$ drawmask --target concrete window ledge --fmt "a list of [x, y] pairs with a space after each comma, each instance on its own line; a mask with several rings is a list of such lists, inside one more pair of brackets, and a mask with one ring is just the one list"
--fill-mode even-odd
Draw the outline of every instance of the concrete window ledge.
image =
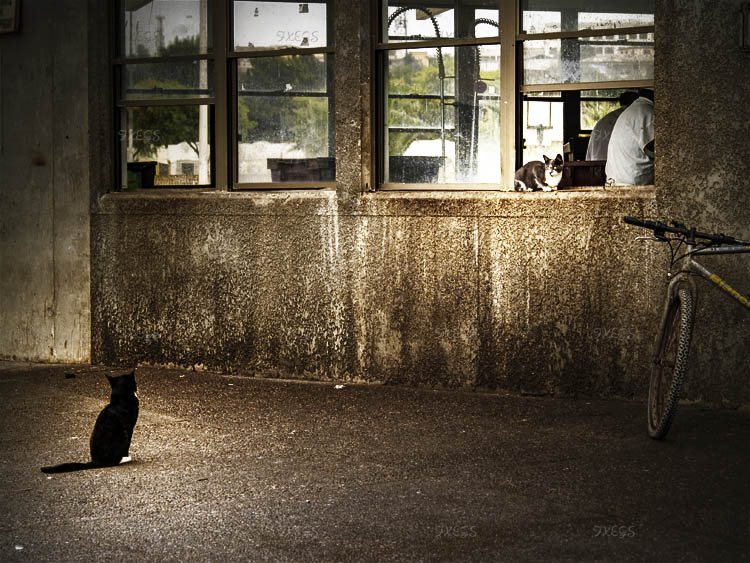
[[618, 206], [618, 202], [650, 204], [655, 200], [655, 186], [578, 188], [549, 192], [467, 191], [434, 190], [430, 191], [379, 191], [353, 195], [330, 188], [316, 189], [223, 192], [210, 190], [171, 190], [162, 189], [118, 192], [102, 195], [93, 211], [93, 215], [225, 215], [234, 216], [253, 215], [276, 216], [378, 216], [545, 216], [576, 206], [593, 207]]
[[101, 197], [93, 213], [99, 215], [183, 215], [192, 214], [221, 215], [327, 215], [336, 211], [337, 195], [335, 189], [329, 188], [269, 191], [271, 190], [242, 191], [230, 192], [202, 189], [186, 190], [156, 189], [115, 192], [109, 193]]
[[656, 201], [656, 190], [653, 186], [607, 188], [599, 187], [571, 189], [547, 192], [481, 191], [387, 191], [368, 193], [362, 196], [353, 214], [395, 216], [531, 217], [557, 216], [562, 213], [569, 213], [579, 209], [581, 213], [601, 213], [602, 208], [610, 209], [609, 214], [619, 214], [621, 209], [646, 206], [650, 206]]
[[612, 198], [627, 199], [650, 198], [655, 197], [656, 189], [654, 185], [646, 186], [616, 186], [610, 187], [600, 186], [571, 188], [546, 192], [527, 192], [480, 190], [411, 190], [413, 189], [379, 191], [367, 193], [364, 197], [371, 198], [394, 199], [470, 199], [479, 200], [520, 199], [529, 200], [540, 199], [591, 198]]

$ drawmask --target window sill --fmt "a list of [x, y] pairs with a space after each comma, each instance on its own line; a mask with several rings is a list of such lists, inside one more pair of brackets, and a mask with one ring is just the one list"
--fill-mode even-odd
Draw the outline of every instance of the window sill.
[[94, 213], [105, 215], [110, 214], [143, 215], [186, 215], [190, 214], [221, 215], [315, 215], [330, 214], [336, 203], [336, 190], [331, 188], [239, 191], [221, 191], [205, 188], [183, 189], [173, 189], [144, 189], [113, 192], [103, 195], [99, 200]]
[[515, 200], [520, 199], [551, 199], [582, 198], [615, 198], [619, 199], [648, 198], [655, 196], [655, 186], [605, 186], [575, 187], [552, 191], [520, 192], [505, 190], [474, 189], [468, 184], [461, 188], [436, 188], [434, 184], [429, 190], [425, 187], [411, 187], [407, 185], [400, 189], [394, 187], [367, 193], [365, 197], [373, 198], [456, 199], [494, 200], [503, 199]]
[[152, 198], [157, 199], [192, 198], [244, 198], [253, 197], [286, 198], [290, 196], [305, 197], [315, 197], [327, 193], [335, 193], [335, 189], [327, 185], [300, 187], [294, 186], [286, 187], [262, 187], [255, 189], [243, 189], [232, 191], [217, 190], [209, 187], [181, 188], [162, 187], [152, 188], [130, 189], [110, 192], [102, 196], [102, 199]]
[[654, 186], [608, 187], [601, 186], [545, 192], [487, 191], [471, 191], [468, 187], [464, 190], [422, 191], [411, 190], [367, 192], [350, 213], [355, 215], [408, 217], [478, 217], [531, 218], [542, 219], [569, 213], [579, 213], [588, 208], [595, 213], [606, 215], [635, 214], [655, 204], [656, 191]]
[[412, 190], [365, 192], [358, 197], [341, 199], [335, 189], [298, 189], [227, 192], [202, 189], [150, 189], [109, 193], [101, 197], [92, 213], [100, 215], [153, 215], [174, 216], [197, 215], [248, 216], [253, 215], [278, 216], [319, 216], [323, 215], [360, 216], [545, 216], [556, 213], [568, 203], [575, 204], [607, 205], [611, 202], [626, 201], [650, 203], [655, 200], [655, 186], [611, 187], [598, 186], [546, 192], [475, 191], [469, 189], [420, 191]]

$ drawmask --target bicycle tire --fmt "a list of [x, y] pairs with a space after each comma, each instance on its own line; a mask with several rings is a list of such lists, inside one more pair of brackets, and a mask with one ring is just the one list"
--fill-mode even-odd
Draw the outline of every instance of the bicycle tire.
[[660, 439], [666, 436], [674, 417], [687, 365], [694, 319], [694, 307], [692, 295], [688, 289], [679, 289], [668, 303], [665, 317], [658, 336], [650, 380], [648, 404], [648, 435], [654, 439]]

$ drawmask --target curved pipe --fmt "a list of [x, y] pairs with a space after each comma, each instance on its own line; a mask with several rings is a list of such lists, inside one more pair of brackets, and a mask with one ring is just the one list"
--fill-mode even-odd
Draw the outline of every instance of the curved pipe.
[[[489, 25], [495, 27], [499, 30], [500, 28], [499, 23], [494, 20], [487, 18], [478, 18], [473, 20], [471, 24], [471, 32], [474, 38], [476, 35], [476, 29], [477, 25], [484, 24]], [[481, 54], [480, 47], [476, 45], [476, 56], [477, 60], [476, 63], [477, 79], [479, 79], [479, 61]]]
[[[418, 10], [424, 13], [432, 22], [436, 38], [440, 39], [441, 38], [439, 26], [435, 17], [428, 8], [411, 6], [406, 6], [398, 9], [389, 16], [387, 24], [387, 30], [389, 30], [391, 25], [396, 18], [407, 11], [412, 10]], [[439, 76], [441, 79], [445, 77], [445, 70], [444, 66], [441, 47], [437, 47], [438, 62], [439, 68]]]

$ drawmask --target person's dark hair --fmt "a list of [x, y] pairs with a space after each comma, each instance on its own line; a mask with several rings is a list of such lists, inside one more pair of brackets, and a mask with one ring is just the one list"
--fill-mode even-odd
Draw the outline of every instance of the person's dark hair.
[[619, 98], [620, 106], [622, 107], [626, 107], [632, 104], [639, 96], [639, 92], [633, 91], [628, 90], [620, 94]]
[[652, 101], [653, 103], [654, 99], [654, 93], [653, 89], [645, 88], [639, 88], [638, 92], [638, 96], [646, 98]]

